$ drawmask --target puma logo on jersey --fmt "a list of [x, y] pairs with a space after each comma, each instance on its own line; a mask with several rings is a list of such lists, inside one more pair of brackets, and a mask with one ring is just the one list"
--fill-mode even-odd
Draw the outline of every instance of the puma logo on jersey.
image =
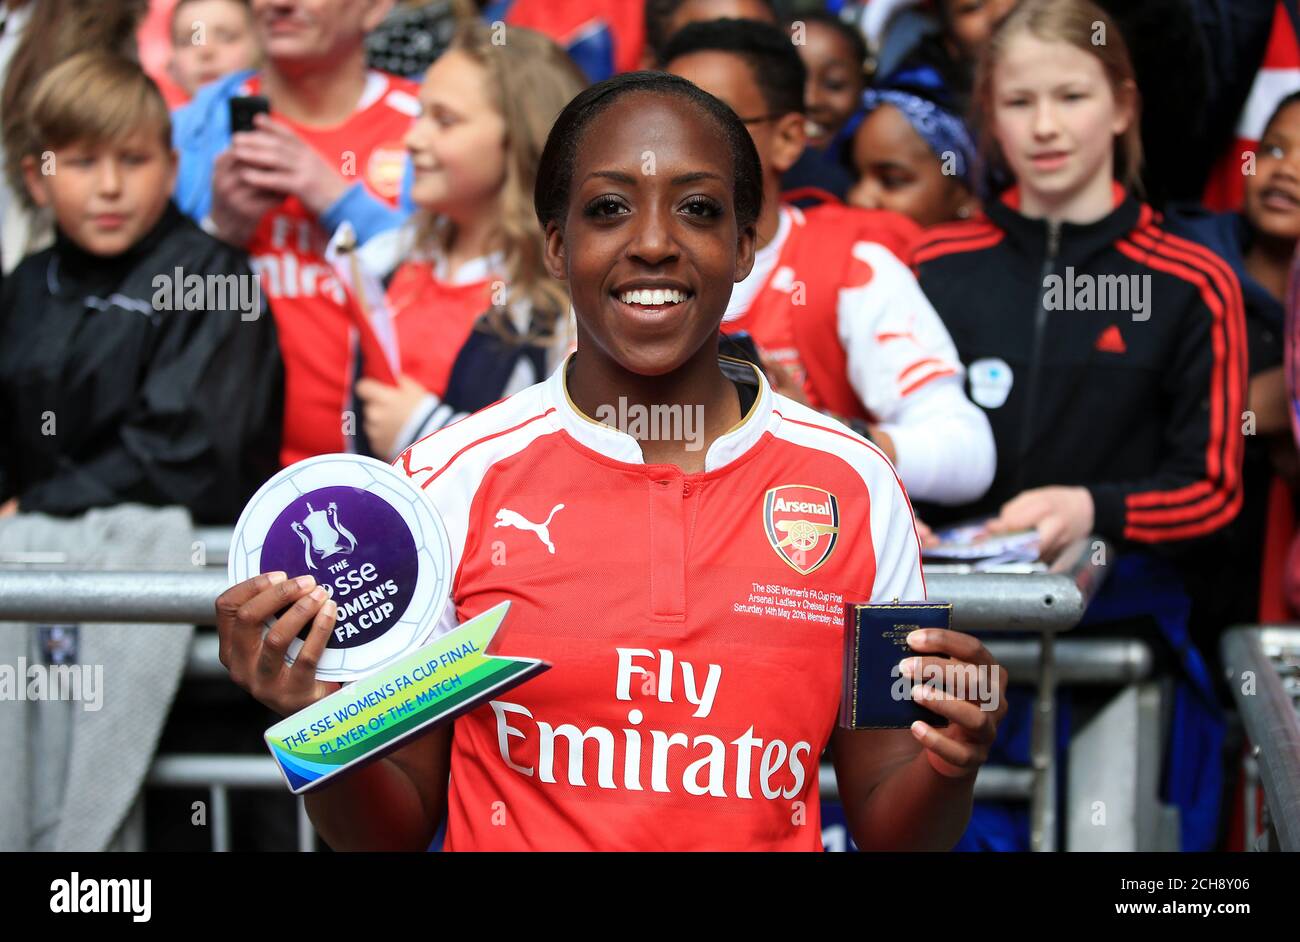
[[546, 519], [543, 523], [533, 523], [514, 511], [503, 508], [498, 510], [494, 528], [511, 527], [526, 531], [533, 532], [547, 548], [549, 553], [554, 555], [556, 551], [549, 534], [549, 524], [556, 513], [566, 506], [562, 503], [554, 506]]

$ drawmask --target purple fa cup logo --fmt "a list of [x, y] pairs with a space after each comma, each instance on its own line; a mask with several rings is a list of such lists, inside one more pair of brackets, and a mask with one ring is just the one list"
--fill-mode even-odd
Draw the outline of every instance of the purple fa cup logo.
[[[284, 571], [289, 578], [311, 574], [338, 606], [332, 634], [317, 666], [317, 677], [329, 680], [353, 680], [365, 675], [424, 643], [431, 636], [450, 597], [451, 551], [445, 528], [433, 504], [402, 472], [373, 458], [341, 454], [311, 458], [280, 471], [259, 490], [242, 514], [233, 536], [229, 568], [232, 583], [262, 572]], [[290, 645], [286, 660], [292, 662], [311, 628], [309, 624]], [[281, 613], [268, 620], [268, 628]]]
[[[376, 639], [400, 621], [411, 599], [419, 568], [417, 549], [411, 529], [398, 510], [382, 498], [362, 488], [332, 486], [313, 490], [286, 506], [270, 529], [263, 547], [259, 568], [263, 571], [283, 570], [291, 577], [312, 574], [339, 606], [337, 622], [328, 648], [352, 648]], [[349, 519], [351, 530], [341, 519]], [[306, 639], [307, 626], [300, 638]]]
[[314, 552], [321, 561], [342, 552], [350, 555], [357, 547], [356, 537], [339, 522], [336, 502], [330, 502], [326, 510], [322, 511], [313, 510], [311, 504], [307, 503], [308, 515], [302, 522], [294, 521], [292, 527], [304, 544], [304, 562], [309, 570], [318, 569], [312, 558]]

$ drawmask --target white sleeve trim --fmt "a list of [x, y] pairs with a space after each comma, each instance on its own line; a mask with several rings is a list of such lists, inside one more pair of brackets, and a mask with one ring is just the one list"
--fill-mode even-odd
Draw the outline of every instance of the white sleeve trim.
[[987, 418], [964, 394], [964, 370], [950, 335], [909, 269], [881, 244], [860, 241], [853, 246], [854, 256], [872, 270], [866, 284], [840, 290], [837, 329], [846, 357], [848, 379], [859, 399], [894, 442], [896, 468], [910, 494], [917, 499], [945, 504], [963, 504], [980, 498], [992, 483], [996, 464], [995, 442]]
[[934, 379], [904, 398], [892, 421], [879, 426], [893, 441], [896, 458], [895, 464], [909, 491], [916, 499], [947, 505], [970, 503], [982, 497], [992, 483], [996, 469], [996, 448], [991, 428], [985, 413], [966, 398], [961, 378], [950, 375]]
[[[441, 517], [450, 539], [452, 573], [458, 575], [470, 532], [469, 518], [476, 495], [494, 464], [521, 451], [538, 439], [557, 430], [553, 424], [544, 420], [524, 422], [525, 418], [542, 415], [545, 409], [537, 386], [451, 426], [432, 434], [401, 454], [393, 464], [414, 482]], [[452, 602], [446, 607], [435, 631], [439, 635], [451, 630], [458, 625], [455, 602], [458, 586], [453, 583]]]

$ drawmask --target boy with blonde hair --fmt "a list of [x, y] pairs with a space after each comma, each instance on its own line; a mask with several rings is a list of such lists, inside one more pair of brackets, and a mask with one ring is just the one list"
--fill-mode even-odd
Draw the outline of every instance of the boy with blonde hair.
[[169, 115], [159, 90], [136, 63], [109, 53], [79, 53], [52, 70], [38, 83], [28, 104], [33, 146], [22, 162], [25, 182], [35, 203], [52, 214], [57, 232], [55, 246], [25, 259], [0, 290], [0, 517], [18, 511], [68, 515], [123, 502], [186, 506], [198, 522], [233, 522], [245, 502], [276, 466], [282, 408], [282, 370], [274, 324], [244, 254], [205, 234], [178, 211], [169, 198], [177, 171]]

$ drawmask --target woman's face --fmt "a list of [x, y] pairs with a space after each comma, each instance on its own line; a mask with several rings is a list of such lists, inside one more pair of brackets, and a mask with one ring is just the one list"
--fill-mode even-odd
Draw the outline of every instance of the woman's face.
[[805, 95], [806, 119], [808, 145], [824, 149], [854, 113], [864, 86], [861, 64], [856, 61], [851, 46], [839, 32], [823, 23], [808, 22], [804, 36], [805, 42], [797, 46], [808, 73]]
[[488, 77], [486, 70], [466, 53], [452, 49], [440, 57], [429, 70], [420, 90], [421, 111], [404, 139], [413, 164], [412, 197], [416, 205], [428, 211], [459, 218], [479, 211], [498, 194], [506, 175], [505, 120], [487, 93]]
[[1099, 59], [1063, 41], [1045, 42], [1023, 32], [1011, 40], [993, 70], [992, 105], [993, 133], [1024, 195], [1042, 203], [1060, 205], [1081, 194], [1109, 189], [1113, 166], [1113, 149], [1115, 137], [1126, 130], [1133, 118], [1132, 102], [1118, 103]]
[[891, 210], [908, 216], [924, 227], [959, 219], [961, 208], [972, 208], [973, 201], [969, 192], [955, 176], [943, 174], [943, 164], [897, 108], [886, 104], [876, 108], [864, 119], [853, 139], [853, 160], [859, 178], [848, 194], [848, 203], [862, 208]]
[[597, 348], [624, 369], [643, 376], [663, 375], [682, 366], [716, 336], [734, 283], [745, 278], [753, 264], [754, 226], [739, 231], [734, 210], [733, 162], [725, 137], [703, 111], [679, 98], [636, 92], [625, 95], [590, 122], [577, 145], [568, 211], [561, 227], [553, 223], [547, 229], [546, 258], [551, 275], [567, 280], [577, 320], [579, 350]]
[[1255, 174], [1245, 176], [1244, 211], [1251, 224], [1260, 232], [1272, 238], [1293, 242], [1300, 238], [1300, 102], [1283, 109], [1268, 127], [1256, 150]]

